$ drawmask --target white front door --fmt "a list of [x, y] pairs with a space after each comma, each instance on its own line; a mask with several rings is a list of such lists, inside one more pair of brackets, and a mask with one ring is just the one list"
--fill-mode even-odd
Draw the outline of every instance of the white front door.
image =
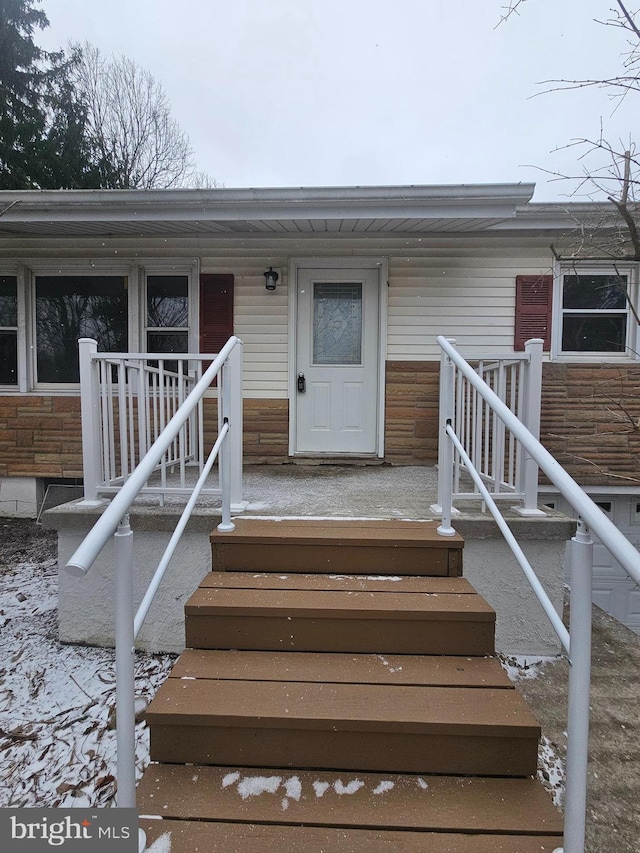
[[377, 449], [378, 387], [379, 353], [379, 274], [377, 269], [309, 269], [299, 268], [297, 276], [296, 380], [294, 386], [296, 413], [296, 454], [375, 454]]

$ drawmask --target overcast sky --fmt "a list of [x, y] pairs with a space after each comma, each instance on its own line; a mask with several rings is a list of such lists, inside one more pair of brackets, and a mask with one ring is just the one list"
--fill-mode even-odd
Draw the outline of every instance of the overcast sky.
[[535, 181], [537, 202], [559, 198], [569, 187], [552, 183], [535, 166], [567, 172], [575, 169], [575, 152], [550, 153], [574, 138], [598, 135], [601, 117], [611, 138], [627, 138], [639, 111], [632, 98], [612, 114], [613, 104], [602, 89], [534, 96], [548, 78], [576, 78], [617, 73], [625, 41], [620, 33], [593, 22], [607, 17], [614, 0], [526, 0], [519, 16], [496, 28], [504, 0], [171, 0], [43, 0], [51, 27], [35, 34], [37, 43], [50, 50], [74, 41], [88, 41], [106, 53], [126, 54], [152, 73], [165, 87], [175, 116], [191, 139], [198, 166], [227, 187], [421, 184]]

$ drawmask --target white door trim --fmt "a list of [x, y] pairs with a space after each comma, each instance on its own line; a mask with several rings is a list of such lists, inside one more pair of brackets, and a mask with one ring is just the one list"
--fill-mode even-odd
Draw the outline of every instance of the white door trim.
[[379, 302], [378, 402], [377, 443], [377, 457], [384, 458], [385, 390], [385, 370], [387, 346], [388, 278], [388, 259], [384, 257], [364, 258], [356, 257], [340, 258], [290, 258], [288, 270], [288, 299], [289, 307], [288, 330], [289, 362], [288, 390], [289, 408], [289, 456], [296, 456], [296, 439], [297, 431], [296, 414], [297, 376], [296, 372], [297, 354], [297, 289], [298, 269], [341, 268], [374, 269], [378, 271]]

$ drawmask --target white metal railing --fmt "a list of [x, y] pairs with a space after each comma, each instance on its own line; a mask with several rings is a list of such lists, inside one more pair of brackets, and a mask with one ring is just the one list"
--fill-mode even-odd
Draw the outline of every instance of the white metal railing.
[[[232, 497], [232, 459], [235, 443], [241, 441], [242, 367], [242, 341], [233, 336], [202, 374], [150, 447], [131, 471], [101, 516], [67, 563], [66, 570], [76, 576], [85, 576], [109, 539], [114, 538], [116, 646], [117, 786], [117, 802], [119, 807], [135, 807], [135, 700], [134, 647], [136, 638], [167, 568], [215, 461], [219, 458], [222, 505], [222, 519], [217, 529], [226, 533], [235, 529], [231, 519]], [[198, 478], [147, 590], [137, 611], [134, 607], [134, 575], [133, 534], [129, 522], [129, 509], [161, 462], [171, 450], [185, 426], [199, 409], [203, 397], [217, 376], [220, 404], [220, 424], [216, 438], [207, 458], [200, 467]], [[96, 385], [92, 382], [92, 405], [98, 405], [100, 399]], [[139, 830], [139, 851], [144, 851], [146, 846], [145, 834]], [[95, 418], [90, 429], [96, 430], [98, 422]], [[91, 369], [87, 358], [84, 370]]]
[[[470, 381], [443, 352], [440, 377], [447, 377], [440, 385], [440, 412], [441, 426], [444, 412], [451, 412], [455, 431], [471, 462], [495, 500], [505, 499], [520, 503], [518, 510], [522, 515], [542, 515], [537, 506], [538, 470], [531, 458]], [[524, 423], [535, 437], [539, 438], [543, 340], [531, 339], [525, 345], [525, 351], [500, 358], [467, 358], [467, 363], [473, 362], [475, 372], [512, 413]], [[456, 450], [452, 456], [453, 471], [452, 500], [482, 499], [481, 491], [472, 479], [471, 485], [462, 476], [468, 467], [462, 455]], [[438, 506], [442, 505], [443, 476], [448, 476], [439, 457]]]
[[[97, 351], [97, 342], [91, 339], [80, 339], [79, 345], [83, 448], [84, 504], [92, 504], [117, 492], [127, 480], [199, 381], [206, 366], [216, 357], [212, 354], [102, 353]], [[162, 504], [168, 495], [191, 495], [194, 478], [203, 470], [206, 429], [212, 413], [221, 425], [221, 398], [218, 394], [216, 415], [216, 400], [206, 403], [203, 396], [158, 461], [150, 479], [141, 489], [141, 493], [157, 495]], [[241, 503], [242, 443], [234, 440], [232, 456], [232, 506], [239, 507]], [[220, 496], [221, 490], [219, 486], [202, 488], [202, 496]], [[233, 421], [241, 424], [241, 399]]]
[[[441, 535], [453, 535], [455, 531], [451, 524], [454, 471], [454, 453], [458, 454], [524, 572], [566, 651], [570, 662], [567, 739], [567, 760], [564, 828], [564, 846], [554, 853], [584, 853], [586, 811], [592, 616], [593, 544], [589, 531], [593, 531], [635, 582], [640, 584], [640, 554], [549, 452], [505, 402], [458, 352], [450, 341], [440, 335], [437, 340], [443, 354], [443, 370], [440, 383], [446, 385], [439, 440], [439, 464], [447, 467], [442, 472], [441, 512], [442, 520], [438, 530]], [[568, 557], [571, 574], [571, 606], [569, 631], [565, 627], [512, 533], [485, 481], [485, 476], [477, 468], [457, 432], [455, 401], [456, 370], [460, 373], [517, 442], [533, 465], [542, 470], [573, 508], [579, 520], [577, 533], [569, 543]]]

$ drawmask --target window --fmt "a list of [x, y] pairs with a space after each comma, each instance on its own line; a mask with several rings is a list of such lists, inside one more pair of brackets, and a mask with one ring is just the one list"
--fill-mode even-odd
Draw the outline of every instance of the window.
[[35, 280], [35, 313], [36, 369], [37, 381], [41, 383], [75, 383], [79, 382], [78, 339], [84, 337], [95, 338], [99, 351], [120, 352], [128, 350], [127, 322], [128, 310], [127, 276], [73, 275], [38, 275]]
[[559, 279], [559, 322], [557, 348], [559, 354], [587, 354], [630, 355], [635, 346], [636, 331], [632, 313], [629, 308], [629, 300], [635, 299], [635, 289], [630, 269], [618, 270], [603, 267], [599, 269], [583, 270], [576, 268], [562, 270]]
[[146, 281], [146, 320], [147, 348], [148, 352], [165, 353], [189, 352], [189, 279], [187, 275], [148, 275]]
[[17, 339], [18, 331], [17, 308], [17, 276], [6, 276], [0, 275], [0, 385], [17, 385]]

